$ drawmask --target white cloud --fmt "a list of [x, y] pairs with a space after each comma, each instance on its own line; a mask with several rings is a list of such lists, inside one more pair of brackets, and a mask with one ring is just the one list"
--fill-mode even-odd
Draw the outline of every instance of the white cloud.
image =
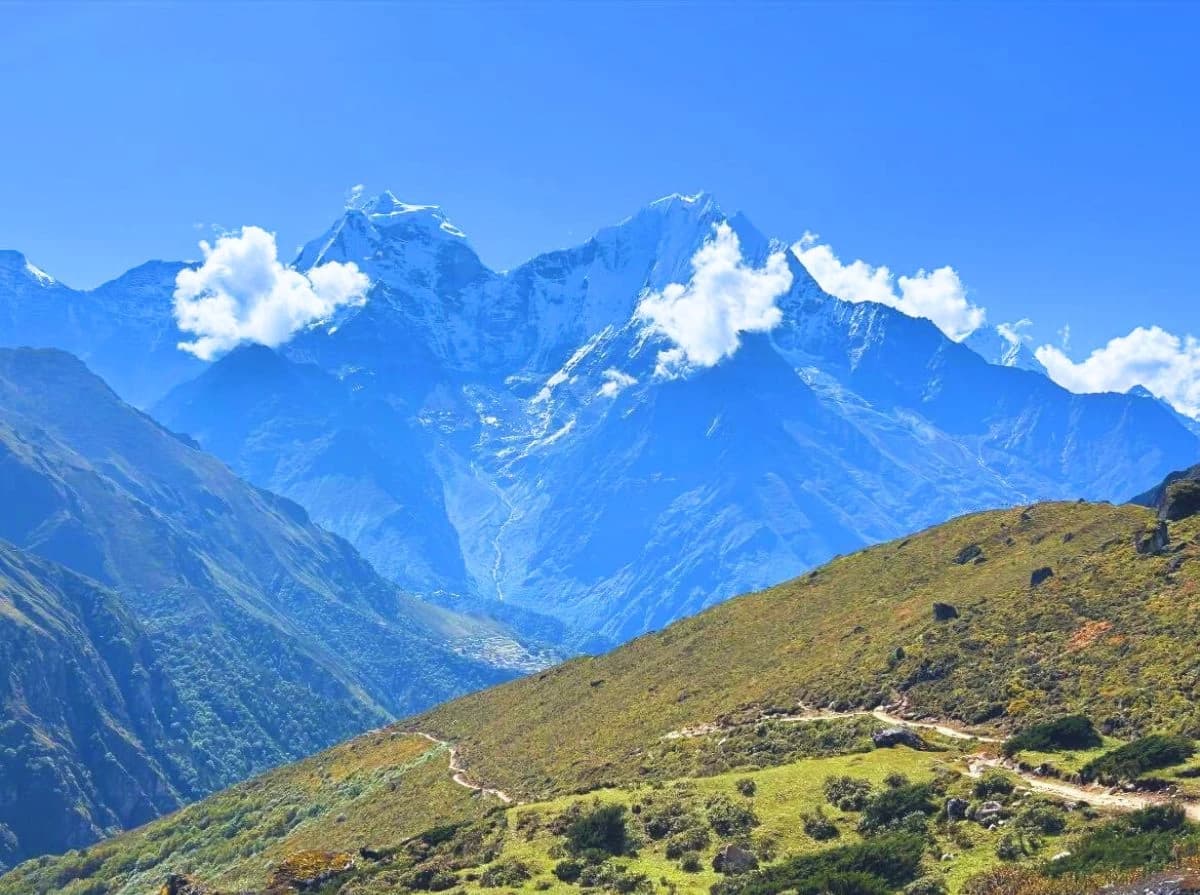
[[598, 396], [610, 398], [615, 398], [620, 392], [637, 383], [636, 378], [622, 371], [612, 368], [608, 368], [602, 374], [605, 381], [597, 392]]
[[339, 306], [363, 304], [370, 281], [353, 263], [332, 262], [316, 266], [304, 274], [279, 263], [274, 235], [258, 227], [247, 226], [238, 233], [221, 236], [213, 246], [206, 241], [199, 243], [205, 259], [199, 268], [181, 270], [176, 279], [173, 308], [179, 329], [196, 337], [193, 342], [180, 342], [178, 347], [207, 361], [243, 342], [251, 341], [274, 347], [288, 340], [298, 329], [330, 316]]
[[931, 271], [919, 270], [915, 275], [895, 277], [887, 266], [875, 267], [861, 260], [843, 265], [829, 245], [820, 243], [818, 234], [807, 233], [791, 248], [822, 289], [841, 299], [852, 302], [878, 302], [895, 308], [910, 316], [928, 318], [949, 337], [959, 342], [984, 323], [985, 309], [969, 302], [964, 284], [954, 268], [946, 266]]
[[1181, 337], [1154, 326], [1134, 328], [1128, 335], [1114, 338], [1079, 363], [1072, 361], [1061, 348], [1046, 344], [1036, 349], [1035, 354], [1055, 382], [1074, 392], [1084, 393], [1110, 391], [1124, 392], [1136, 385], [1141, 385], [1189, 417], [1200, 418], [1200, 341], [1192, 336]]
[[1031, 341], [1032, 337], [1026, 330], [1034, 324], [1030, 318], [1023, 318], [1015, 322], [998, 323], [995, 328], [998, 334], [1012, 346], [1016, 347]]
[[738, 350], [741, 332], [767, 332], [781, 322], [782, 313], [774, 302], [791, 287], [792, 275], [783, 252], [772, 253], [762, 269], [754, 269], [744, 264], [738, 237], [726, 222], [714, 227], [714, 236], [696, 252], [691, 261], [693, 275], [688, 285], [672, 283], [660, 292], [648, 292], [639, 303], [636, 315], [646, 322], [649, 330], [667, 336], [677, 347], [659, 352], [655, 375], [671, 377], [696, 367], [711, 367]]

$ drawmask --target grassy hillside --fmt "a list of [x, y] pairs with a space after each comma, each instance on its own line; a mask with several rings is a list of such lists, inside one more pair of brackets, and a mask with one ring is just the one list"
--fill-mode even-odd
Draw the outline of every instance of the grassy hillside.
[[[1140, 555], [1134, 545], [1156, 526], [1152, 512], [1141, 507], [1059, 503], [974, 515], [834, 561], [804, 578], [723, 604], [601, 657], [575, 660], [533, 676], [451, 702], [410, 722], [458, 744], [468, 766], [497, 786], [531, 797], [638, 778], [657, 753], [659, 737], [676, 728], [810, 706], [854, 707], [906, 701], [907, 712], [1005, 728], [1063, 711], [1082, 711], [1113, 735], [1157, 728], [1200, 733], [1200, 711], [1193, 688], [1200, 668], [1199, 517], [1172, 523], [1165, 554]], [[954, 607], [959, 618], [938, 622], [932, 606], [938, 601]], [[1032, 587], [1032, 573], [1047, 567], [1054, 575]]]
[[[986, 746], [925, 733], [925, 749], [875, 748], [870, 735], [885, 724], [867, 714], [824, 721], [797, 721], [803, 707], [850, 709], [890, 703], [909, 717], [937, 717], [997, 734], [1076, 711], [1092, 719], [1104, 737], [1100, 746], [1048, 756], [1068, 774], [1144, 733], [1200, 734], [1192, 690], [1200, 663], [1197, 583], [1200, 516], [1172, 522], [1164, 534], [1145, 507], [1058, 503], [975, 515], [831, 563], [802, 579], [727, 603], [601, 657], [583, 659], [466, 697], [225, 792], [145, 828], [64, 858], [29, 863], [0, 880], [0, 893], [150, 894], [172, 873], [188, 873], [213, 892], [319, 892], [352, 895], [429, 890], [578, 891], [580, 885], [612, 891], [808, 892], [867, 867], [876, 878], [846, 892], [898, 891], [921, 880], [918, 892], [1019, 893], [1089, 891], [1079, 875], [1064, 883], [1045, 860], [1063, 850], [1081, 853], [1070, 873], [1116, 875], [1175, 862], [1197, 839], [1183, 817], [1143, 812], [1113, 821], [1030, 791], [1024, 782], [980, 789], [968, 757]], [[419, 730], [455, 744], [469, 780], [502, 790], [517, 800], [511, 806], [452, 782], [447, 748], [415, 735]], [[587, 843], [609, 803], [623, 818], [625, 840], [614, 855]], [[996, 799], [1006, 825], [956, 820], [946, 809], [950, 797], [976, 808]], [[732, 843], [753, 855], [762, 869], [734, 877], [713, 867]], [[830, 798], [825, 781], [847, 775], [872, 787], [858, 804]], [[1182, 784], [1200, 774], [1194, 757], [1151, 771]], [[1003, 887], [1025, 872], [1037, 876], [1026, 888]], [[880, 847], [897, 857], [886, 867], [871, 861]]]

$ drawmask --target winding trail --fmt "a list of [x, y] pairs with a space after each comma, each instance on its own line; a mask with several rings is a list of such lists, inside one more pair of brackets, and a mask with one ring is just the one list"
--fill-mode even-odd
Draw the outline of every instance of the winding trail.
[[457, 749], [453, 744], [425, 732], [414, 731], [415, 734], [435, 744], [446, 748], [449, 756], [449, 769], [452, 775], [453, 782], [461, 786], [479, 794], [496, 798], [506, 804], [512, 804], [515, 800], [506, 792], [474, 783], [467, 776], [466, 769], [461, 765]]
[[[981, 751], [966, 758], [968, 775], [978, 779], [988, 768], [1001, 769], [1017, 776], [1034, 791], [1083, 802], [1114, 811], [1127, 812], [1176, 802], [1181, 805], [1190, 820], [1200, 821], [1200, 803], [1192, 800], [1174, 800], [1160, 793], [1126, 792], [1098, 785], [1084, 786], [1022, 770], [1013, 762], [986, 751]], [[878, 708], [873, 710], [859, 710], [842, 712], [813, 710], [791, 715], [765, 716], [761, 720], [771, 720], [789, 723], [800, 723], [861, 717], [872, 717], [886, 724], [918, 730], [928, 730], [954, 740], [976, 742], [980, 744], [997, 744], [1003, 742], [1002, 738], [979, 734], [942, 724], [910, 720]], [[706, 724], [669, 732], [663, 739], [674, 739], [704, 736], [730, 729], [714, 724]]]

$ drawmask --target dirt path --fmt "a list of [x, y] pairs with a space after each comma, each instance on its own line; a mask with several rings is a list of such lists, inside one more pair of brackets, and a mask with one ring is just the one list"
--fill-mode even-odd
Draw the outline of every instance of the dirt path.
[[[1002, 742], [1001, 738], [972, 733], [955, 727], [934, 723], [909, 720], [877, 708], [873, 710], [833, 711], [807, 710], [791, 715], [765, 716], [761, 719], [787, 723], [802, 723], [826, 720], [839, 720], [857, 717], [872, 717], [886, 724], [920, 730], [929, 730], [951, 739], [993, 744]], [[704, 724], [669, 732], [662, 739], [692, 738], [719, 732], [726, 728], [714, 724]]]
[[[1117, 811], [1133, 811], [1157, 805], [1170, 804], [1172, 799], [1159, 794], [1114, 791], [1097, 785], [1083, 786], [1048, 777], [1044, 777], [1020, 770], [1007, 761], [993, 756], [978, 755], [968, 758], [968, 772], [970, 777], [979, 778], [987, 768], [1003, 769], [1018, 776], [1033, 790]], [[1192, 821], [1200, 821], [1200, 804], [1189, 801], [1180, 801], [1187, 816]]]
[[[982, 752], [967, 758], [968, 775], [978, 779], [987, 768], [1002, 769], [1016, 775], [1033, 790], [1066, 799], [1082, 801], [1097, 807], [1126, 812], [1171, 803], [1172, 799], [1160, 794], [1116, 791], [1099, 786], [1081, 786], [1050, 777], [1044, 777], [1019, 769], [1014, 763], [988, 753]], [[914, 721], [877, 709], [840, 712], [813, 710], [792, 715], [774, 716], [768, 719], [789, 723], [799, 723], [869, 716], [890, 725], [920, 730], [929, 730], [951, 739], [988, 744], [999, 744], [1002, 738], [977, 734], [938, 723]], [[727, 729], [715, 724], [705, 724], [670, 732], [663, 739], [706, 736]], [[1200, 802], [1182, 801], [1185, 813], [1192, 821], [1200, 821]]]
[[491, 788], [474, 783], [467, 777], [466, 769], [461, 765], [457, 749], [450, 743], [433, 736], [427, 733], [419, 731], [415, 733], [433, 743], [446, 748], [449, 754], [449, 769], [452, 775], [453, 782], [463, 787], [486, 796], [492, 796], [506, 804], [511, 804], [515, 801], [511, 796], [502, 790]]

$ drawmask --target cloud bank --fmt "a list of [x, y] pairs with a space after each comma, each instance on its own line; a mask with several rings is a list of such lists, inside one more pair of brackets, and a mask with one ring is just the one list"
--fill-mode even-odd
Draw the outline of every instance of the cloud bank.
[[659, 352], [655, 375], [666, 377], [676, 376], [698, 367], [710, 367], [738, 351], [741, 333], [769, 331], [781, 322], [782, 314], [775, 301], [791, 287], [792, 277], [784, 252], [772, 253], [761, 269], [750, 268], [743, 260], [738, 237], [726, 222], [715, 226], [713, 237], [698, 250], [691, 260], [693, 275], [688, 285], [672, 283], [660, 292], [649, 292], [642, 297], [635, 314], [647, 324], [647, 329], [671, 340], [675, 347]]
[[1200, 419], [1200, 341], [1192, 336], [1180, 337], [1157, 326], [1136, 328], [1127, 335], [1115, 338], [1080, 362], [1073, 362], [1061, 348], [1046, 344], [1036, 349], [1035, 354], [1054, 381], [1071, 391], [1084, 393], [1109, 391], [1124, 392], [1136, 385], [1141, 385], [1185, 415]]
[[960, 342], [985, 322], [985, 309], [969, 302], [962, 279], [952, 267], [945, 266], [932, 271], [919, 270], [915, 275], [895, 277], [888, 267], [871, 265], [861, 260], [844, 265], [828, 244], [820, 243], [818, 234], [806, 233], [791, 249], [824, 291], [841, 299], [855, 303], [871, 301], [891, 306], [910, 316], [928, 318], [952, 339]]
[[175, 282], [174, 311], [178, 329], [195, 337], [194, 341], [178, 343], [179, 348], [207, 361], [244, 342], [256, 342], [273, 347], [286, 342], [298, 329], [330, 316], [338, 307], [363, 304], [370, 280], [352, 263], [331, 262], [313, 267], [305, 274], [280, 264], [274, 235], [258, 227], [247, 226], [238, 233], [219, 237], [214, 246], [205, 241], [199, 243], [205, 259], [199, 268], [180, 270]]

